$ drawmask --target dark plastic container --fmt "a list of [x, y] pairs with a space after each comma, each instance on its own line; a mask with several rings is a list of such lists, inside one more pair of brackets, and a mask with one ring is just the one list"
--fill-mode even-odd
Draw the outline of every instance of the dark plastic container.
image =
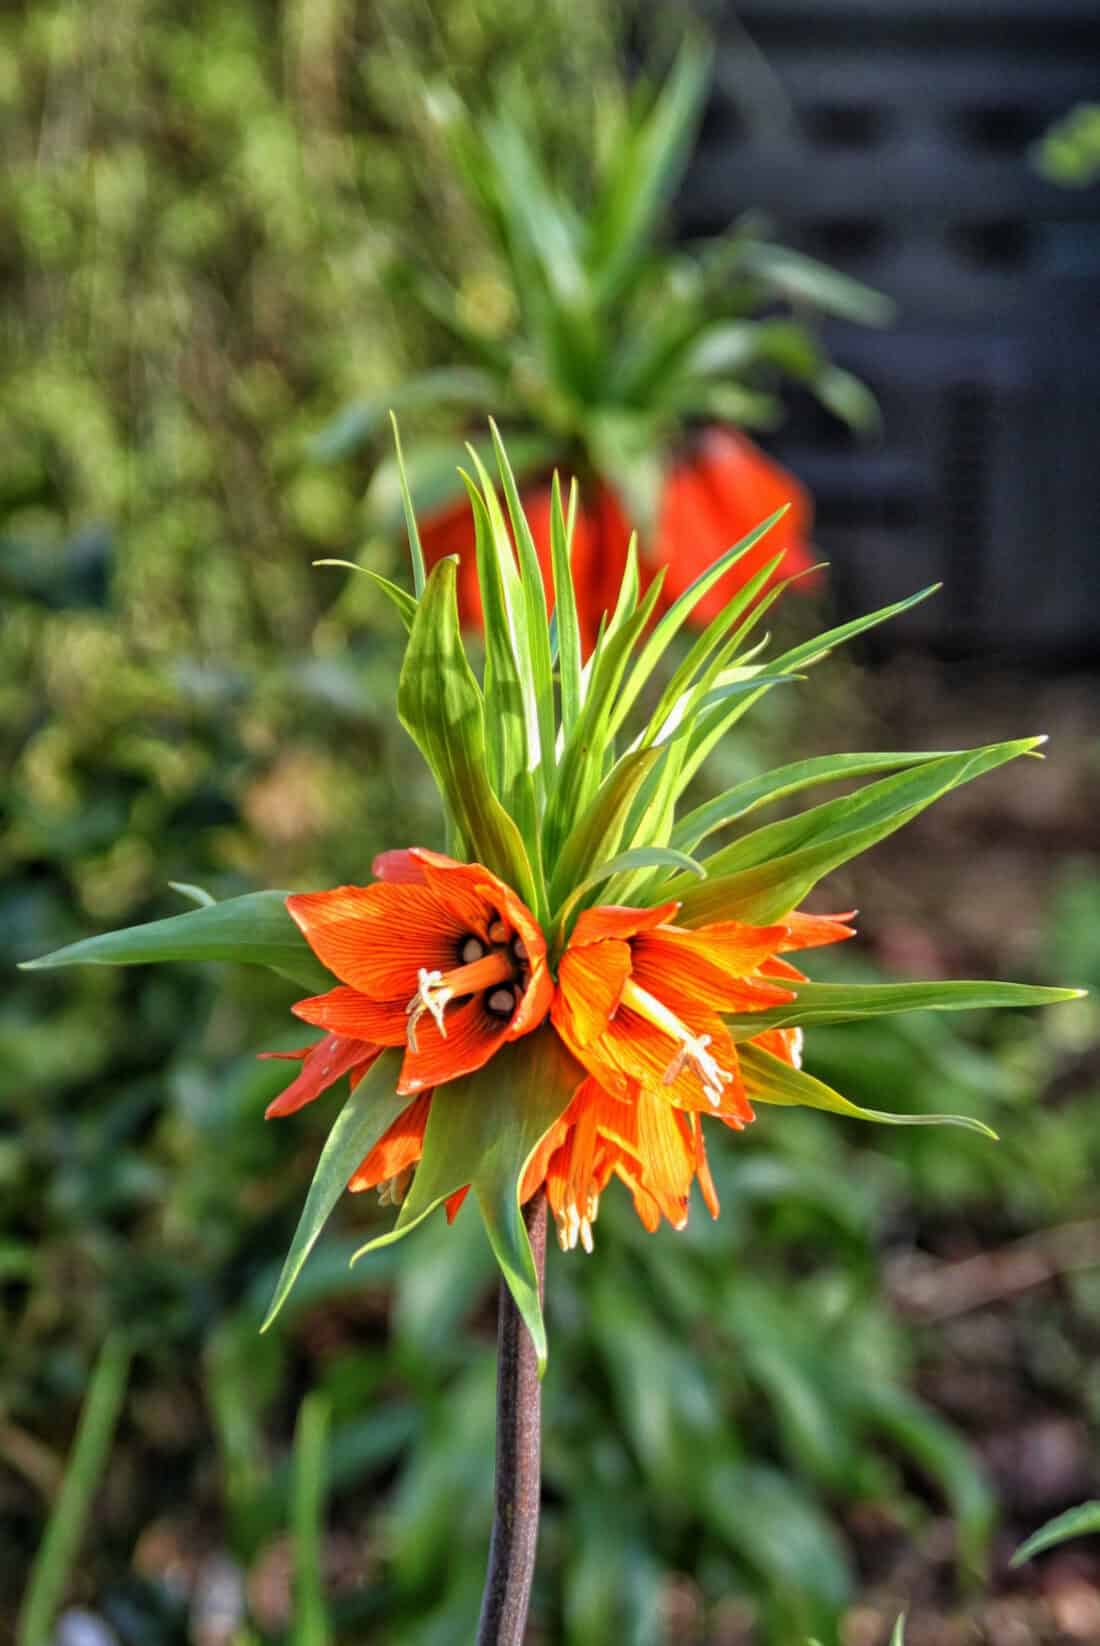
[[876, 443], [859, 445], [810, 403], [800, 403], [773, 447], [812, 485], [818, 499], [818, 540], [833, 562], [836, 597], [846, 609], [882, 602], [939, 577], [945, 593], [906, 619], [893, 634], [949, 654], [1071, 665], [1100, 659], [1100, 187], [1067, 190], [1042, 179], [1028, 157], [1034, 140], [1079, 101], [1100, 101], [1100, 7], [1075, 0], [745, 0], [715, 13], [720, 46], [716, 88], [681, 204], [684, 233], [714, 233], [750, 204], [766, 210], [784, 239], [892, 295], [900, 311], [893, 329], [873, 334], [831, 323], [826, 336], [837, 358], [866, 379], [883, 405], [884, 434]]

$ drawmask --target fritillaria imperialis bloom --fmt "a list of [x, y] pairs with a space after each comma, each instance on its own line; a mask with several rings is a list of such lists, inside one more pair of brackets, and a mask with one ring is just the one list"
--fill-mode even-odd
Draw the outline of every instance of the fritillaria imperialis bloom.
[[[758, 1011], [795, 1001], [787, 982], [804, 976], [779, 956], [786, 951], [829, 943], [854, 935], [842, 917], [814, 917], [795, 912], [767, 928], [720, 921], [693, 931], [676, 925], [676, 902], [647, 909], [596, 907], [581, 914], [561, 958], [556, 990], [547, 963], [545, 938], [531, 913], [492, 872], [422, 849], [380, 856], [376, 884], [287, 898], [288, 909], [320, 961], [341, 981], [333, 990], [295, 1005], [295, 1015], [330, 1032], [324, 1041], [302, 1052], [303, 1071], [268, 1109], [269, 1116], [292, 1113], [349, 1073], [354, 1084], [385, 1045], [403, 1049], [397, 1092], [421, 1095], [372, 1148], [350, 1179], [352, 1190], [378, 1187], [384, 1203], [400, 1204], [422, 1150], [433, 1088], [481, 1069], [499, 1048], [549, 1022], [578, 1064], [577, 1088], [565, 1113], [546, 1134], [523, 1174], [521, 1202], [545, 1186], [564, 1249], [581, 1243], [590, 1251], [599, 1195], [613, 1175], [628, 1186], [640, 1219], [653, 1230], [662, 1216], [678, 1228], [686, 1223], [691, 1184], [696, 1177], [713, 1215], [719, 1210], [699, 1121], [708, 1114], [739, 1131], [755, 1117], [740, 1077], [737, 1050], [719, 1014]], [[765, 1030], [754, 1042], [793, 1067], [799, 1067], [801, 1030]], [[453, 1216], [465, 1195], [465, 1186], [448, 1200]]]
[[[821, 756], [750, 777], [684, 813], [681, 800], [714, 747], [764, 693], [790, 685], [833, 647], [912, 602], [845, 623], [766, 662], [752, 633], [787, 581], [782, 556], [759, 557], [775, 513], [669, 598], [660, 571], [644, 591], [636, 548], [627, 550], [621, 583], [588, 644], [578, 612], [569, 519], [555, 481], [549, 499], [549, 575], [501, 442], [492, 429], [506, 513], [476, 450], [469, 490], [485, 644], [484, 675], [474, 674], [461, 639], [455, 558], [443, 558], [428, 575], [406, 488], [414, 592], [374, 577], [409, 631], [397, 697], [398, 714], [439, 785], [449, 850], [393, 849], [375, 860], [373, 883], [297, 894], [266, 892], [205, 905], [187, 914], [79, 943], [34, 965], [231, 957], [266, 964], [310, 991], [292, 1010], [323, 1036], [292, 1054], [300, 1068], [268, 1113], [287, 1116], [348, 1078], [351, 1090], [325, 1144], [271, 1311], [279, 1309], [343, 1190], [374, 1188], [398, 1211], [393, 1229], [369, 1244], [399, 1239], [439, 1207], [451, 1217], [472, 1197], [506, 1281], [544, 1359], [545, 1343], [537, 1276], [520, 1205], [544, 1190], [564, 1247], [590, 1249], [601, 1195], [617, 1177], [647, 1228], [685, 1225], [694, 1183], [712, 1214], [719, 1212], [706, 1143], [749, 1124], [759, 1104], [806, 1105], [893, 1125], [965, 1118], [877, 1113], [857, 1106], [802, 1068], [804, 1028], [897, 1010], [1033, 1004], [1068, 998], [1072, 992], [993, 983], [852, 984], [811, 982], [789, 957], [851, 937], [849, 916], [806, 913], [801, 906], [818, 881], [959, 784], [1037, 748], [1035, 737], [962, 752]], [[752, 814], [806, 789], [871, 776], [864, 788], [761, 825]], [[720, 599], [704, 629], [673, 655], [678, 631]], [[701, 552], [685, 526], [684, 564]]]

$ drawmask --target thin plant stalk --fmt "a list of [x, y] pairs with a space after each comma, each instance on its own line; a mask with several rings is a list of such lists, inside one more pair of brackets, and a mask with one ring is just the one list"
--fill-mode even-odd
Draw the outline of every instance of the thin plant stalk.
[[47, 1646], [80, 1546], [107, 1460], [125, 1397], [131, 1357], [129, 1342], [118, 1332], [106, 1340], [96, 1364], [81, 1413], [66, 1471], [33, 1565], [16, 1630], [16, 1646]]
[[[505, 1282], [500, 1283], [494, 1513], [489, 1559], [476, 1646], [522, 1646], [535, 1564], [540, 1502], [541, 1390], [535, 1346]], [[544, 1283], [547, 1220], [545, 1195], [540, 1191], [524, 1208], [523, 1214], [535, 1261], [541, 1295]]]

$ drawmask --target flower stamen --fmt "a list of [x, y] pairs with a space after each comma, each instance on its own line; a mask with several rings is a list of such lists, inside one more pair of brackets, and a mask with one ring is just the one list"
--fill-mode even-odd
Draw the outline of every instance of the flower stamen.
[[677, 1043], [677, 1051], [662, 1074], [663, 1085], [672, 1085], [687, 1067], [700, 1080], [706, 1100], [715, 1108], [721, 1107], [725, 1087], [733, 1084], [734, 1075], [720, 1066], [710, 1049], [711, 1035], [695, 1035], [663, 1004], [631, 980], [624, 985], [621, 1000], [629, 1007]]
[[409, 1017], [406, 1034], [408, 1046], [414, 1051], [418, 1050], [416, 1032], [418, 1021], [427, 1013], [433, 1018], [443, 1039], [447, 1034], [444, 1016], [444, 1008], [454, 992], [446, 986], [444, 974], [438, 970], [420, 968], [418, 974], [418, 991], [406, 1007], [406, 1013]]
[[[414, 1052], [418, 1050], [417, 1025], [426, 1014], [431, 1016], [444, 1040], [448, 1037], [444, 1014], [448, 1002], [456, 998], [488, 991], [487, 1003], [494, 1015], [510, 1017], [515, 1007], [515, 993], [511, 986], [514, 976], [514, 962], [506, 949], [498, 949], [488, 954], [484, 954], [446, 973], [421, 967], [418, 973], [418, 990], [405, 1009], [409, 1020], [406, 1033], [407, 1044]], [[493, 1001], [500, 994], [501, 1002], [494, 1006]], [[508, 996], [506, 1006], [503, 1000], [504, 994]]]
[[580, 1212], [576, 1199], [571, 1199], [554, 1213], [559, 1245], [563, 1252], [574, 1251], [579, 1243], [587, 1254], [594, 1252], [593, 1225], [597, 1217], [599, 1202], [599, 1194], [591, 1191], [586, 1198], [584, 1216]]

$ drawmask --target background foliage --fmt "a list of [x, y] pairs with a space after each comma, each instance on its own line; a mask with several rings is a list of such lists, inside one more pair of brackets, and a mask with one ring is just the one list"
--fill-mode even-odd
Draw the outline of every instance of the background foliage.
[[[0, 944], [6, 963], [90, 931], [176, 911], [173, 878], [233, 890], [360, 879], [374, 851], [401, 838], [436, 844], [433, 795], [389, 714], [398, 648], [393, 619], [355, 580], [308, 567], [318, 555], [355, 553], [364, 469], [313, 465], [307, 440], [339, 406], [436, 357], [439, 342], [384, 280], [391, 252], [415, 237], [432, 169], [430, 113], [416, 87], [446, 66], [474, 105], [509, 63], [527, 75], [563, 164], [578, 165], [614, 70], [612, 12], [590, 22], [569, 3], [251, 4], [10, 6], [0, 22], [2, 389], [0, 393], [0, 870]], [[1013, 1303], [924, 1324], [955, 1260], [1087, 1217], [1100, 1144], [1085, 1021], [1051, 1018], [970, 1031], [922, 1020], [814, 1034], [812, 1066], [863, 1101], [975, 1112], [1001, 1129], [999, 1150], [960, 1134], [864, 1137], [816, 1115], [774, 1115], [721, 1153], [722, 1222], [652, 1241], [611, 1201], [601, 1218], [597, 1259], [552, 1262], [546, 1521], [535, 1611], [537, 1638], [580, 1646], [624, 1642], [834, 1639], [840, 1613], [871, 1630], [914, 1596], [931, 1612], [957, 1594], [954, 1562], [979, 1570], [988, 1557], [991, 1505], [974, 1447], [1022, 1530], [1089, 1489], [1073, 1471], [1100, 1404], [1093, 1361], [1100, 1316], [1087, 1232], [1052, 1264], [1062, 1279]], [[290, 1619], [289, 1517], [309, 1514], [309, 1491], [292, 1491], [291, 1446], [303, 1394], [317, 1388], [328, 1408], [328, 1524], [323, 1573], [341, 1638], [429, 1644], [465, 1640], [476, 1608], [489, 1510], [493, 1316], [491, 1266], [472, 1218], [347, 1276], [345, 1258], [374, 1208], [349, 1200], [273, 1336], [256, 1336], [328, 1116], [265, 1128], [261, 1109], [285, 1077], [251, 1049], [295, 1045], [286, 989], [261, 974], [204, 968], [27, 976], [0, 1002], [0, 1616], [12, 1619], [69, 1451], [83, 1394], [107, 1334], [134, 1352], [93, 1522], [61, 1590], [130, 1643], [281, 1640]], [[1086, 854], [1010, 962], [1072, 983], [1100, 983], [1100, 893]], [[727, 784], [779, 750], [851, 746], [862, 692], [844, 671], [799, 709], [778, 702], [715, 779]], [[1074, 1442], [1039, 1500], [996, 1449], [1041, 1424]], [[326, 1445], [322, 1406], [303, 1421], [299, 1466]], [[466, 266], [459, 219], [447, 255]], [[945, 911], [926, 902], [918, 921], [934, 929]]]

